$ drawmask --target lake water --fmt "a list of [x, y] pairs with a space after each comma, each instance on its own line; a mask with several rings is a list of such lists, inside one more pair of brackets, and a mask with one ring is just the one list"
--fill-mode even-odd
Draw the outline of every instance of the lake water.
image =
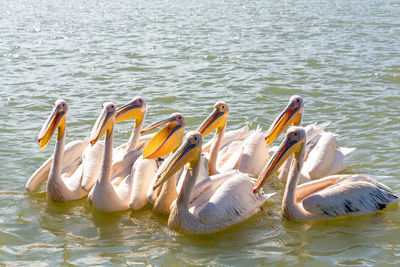
[[[0, 6], [0, 185], [0, 265], [62, 265], [66, 266], [103, 265], [253, 265], [348, 266], [400, 265], [400, 207], [397, 203], [378, 213], [327, 220], [292, 222], [281, 219], [280, 208], [283, 187], [279, 186], [278, 194], [264, 206], [266, 211], [226, 231], [204, 236], [181, 235], [168, 229], [166, 218], [154, 215], [149, 206], [141, 211], [108, 214], [94, 211], [84, 200], [67, 203], [48, 203], [42, 186], [40, 193], [28, 194], [24, 187], [28, 178], [53, 151], [54, 140], [44, 152], [39, 151], [37, 136], [56, 99], [63, 98], [69, 103], [70, 111], [67, 118], [67, 142], [87, 136], [97, 117], [103, 102], [111, 101], [118, 105], [125, 104], [137, 95], [143, 96], [148, 104], [147, 124], [178, 110], [186, 116], [187, 130], [194, 129], [208, 115], [216, 101], [223, 100], [230, 104], [229, 131], [248, 124], [254, 129], [259, 123], [265, 130], [293, 94], [301, 95], [305, 101], [304, 123], [332, 121], [327, 130], [337, 133], [340, 145], [358, 148], [346, 160], [348, 173], [365, 173], [387, 177], [383, 182], [400, 194], [400, 145], [400, 2], [395, 0], [337, 1], [236, 1], [142, 1], [64, 1], [2, 0]], [[134, 122], [116, 125], [116, 145], [126, 142]]]

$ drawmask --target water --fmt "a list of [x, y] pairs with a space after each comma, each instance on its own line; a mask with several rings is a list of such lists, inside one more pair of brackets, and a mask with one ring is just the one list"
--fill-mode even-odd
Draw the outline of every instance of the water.
[[[208, 114], [216, 101], [223, 100], [230, 104], [229, 130], [249, 124], [254, 129], [259, 123], [265, 130], [286, 104], [291, 94], [300, 94], [305, 100], [304, 123], [331, 121], [328, 130], [337, 132], [340, 145], [358, 148], [347, 160], [347, 172], [386, 176], [385, 183], [399, 193], [400, 95], [399, 27], [400, 1], [236, 1], [66, 1], [3, 1], [0, 5], [0, 153], [0, 259], [1, 265], [145, 265], [304, 265], [311, 266], [334, 265], [400, 265], [400, 219], [399, 206], [395, 204], [380, 212], [325, 221], [287, 222], [279, 214], [282, 190], [264, 207], [267, 211], [223, 232], [204, 236], [181, 235], [169, 230], [165, 218], [154, 215], [148, 207], [141, 211], [106, 214], [94, 211], [84, 200], [67, 203], [48, 203], [43, 192], [32, 194], [25, 193], [24, 185], [31, 174], [53, 152], [54, 140], [44, 152], [39, 152], [36, 138], [56, 99], [63, 98], [69, 102], [67, 141], [86, 137], [99, 114], [101, 104], [108, 100], [120, 106], [139, 94], [148, 101], [147, 124], [176, 111], [182, 112], [187, 118], [187, 129], [194, 129]], [[116, 145], [126, 141], [134, 124], [126, 122], [117, 126]]]

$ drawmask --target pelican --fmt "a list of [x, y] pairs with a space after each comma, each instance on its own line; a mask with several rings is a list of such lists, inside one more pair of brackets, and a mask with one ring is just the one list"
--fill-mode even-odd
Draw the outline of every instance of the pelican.
[[[236, 142], [240, 142], [248, 138], [251, 133], [251, 131], [249, 131], [249, 127], [246, 125], [241, 128], [233, 130], [227, 131], [224, 133], [224, 137], [221, 143], [220, 152], [222, 152], [225, 150], [231, 150], [230, 146], [235, 144]], [[211, 145], [215, 142], [214, 137], [207, 142], [207, 143], [203, 145], [203, 153], [209, 153], [210, 151]], [[222, 165], [218, 163], [222, 162], [222, 163], [226, 161], [225, 157], [220, 157], [219, 161], [216, 166], [220, 165]]]
[[[168, 124], [156, 134], [153, 137], [148, 143], [143, 153], [144, 160], [153, 160], [163, 158], [170, 153], [173, 153], [182, 143], [185, 124], [184, 116], [179, 113], [173, 113], [169, 118], [159, 121], [147, 127], [141, 132], [148, 132], [164, 124]], [[149, 187], [147, 183], [149, 180], [145, 178], [139, 179], [137, 188], [143, 188], [142, 184], [146, 184], [144, 188], [148, 187], [147, 195], [147, 199], [153, 206], [153, 211], [160, 215], [169, 215], [172, 202], [176, 199], [178, 192], [182, 186], [182, 179], [179, 178], [182, 172], [177, 172], [160, 188], [154, 191], [153, 187], [157, 178], [156, 172], [154, 172], [152, 176], [153, 178]], [[201, 182], [208, 177], [208, 159], [201, 155], [201, 166], [198, 177], [197, 182]], [[131, 208], [135, 210], [143, 207], [145, 203], [142, 205], [137, 205], [137, 199], [141, 198], [141, 194], [132, 192]], [[162, 169], [163, 164], [157, 169]], [[166, 163], [165, 159], [162, 164]], [[180, 183], [177, 185], [178, 179]]]
[[233, 134], [233, 131], [227, 132], [227, 135], [230, 134], [230, 142], [225, 141], [225, 137], [226, 125], [229, 112], [229, 106], [224, 102], [217, 102], [214, 106], [214, 110], [202, 123], [196, 130], [201, 133], [203, 138], [216, 129], [214, 138], [209, 143], [207, 150], [209, 153], [209, 162], [208, 166], [210, 175], [228, 171], [235, 169], [241, 172], [250, 174], [256, 176], [259, 174], [274, 151], [264, 144], [264, 136], [259, 128], [255, 130], [249, 131], [247, 127], [240, 129]]
[[[89, 138], [86, 138], [82, 140], [75, 140], [70, 142], [63, 147], [63, 154], [60, 164], [60, 170], [61, 176], [69, 177], [76, 171], [78, 167], [82, 162], [82, 156], [83, 152], [89, 143]], [[28, 180], [25, 187], [28, 192], [32, 192], [38, 188], [43, 182], [49, 178], [50, 170], [53, 164], [53, 159], [54, 155], [52, 155], [36, 170]], [[54, 107], [62, 101], [68, 111], [67, 103], [62, 100], [57, 100], [54, 105]], [[41, 151], [48, 144], [41, 146]], [[50, 123], [49, 118], [45, 123]], [[50, 138], [46, 141], [49, 142]], [[42, 127], [42, 131], [44, 130]], [[49, 131], [52, 129], [48, 129]]]
[[[196, 182], [200, 167], [200, 159], [202, 148], [202, 134], [195, 132], [189, 132], [186, 136], [185, 141], [175, 153], [167, 159], [158, 172], [157, 179], [153, 190], [160, 186], [187, 163], [189, 163], [188, 167], [184, 172], [184, 179], [182, 187], [175, 202], [173, 202], [168, 221], [169, 228], [179, 232], [194, 234], [202, 234], [217, 231], [244, 220], [248, 218], [260, 210], [260, 207], [269, 196], [262, 193], [253, 194], [252, 191], [253, 184], [247, 175], [236, 171], [231, 173], [229, 179], [224, 178], [222, 183], [216, 188], [211, 188], [211, 184], [195, 199], [190, 203], [191, 195]], [[217, 180], [224, 173], [215, 176]]]
[[[105, 145], [103, 153], [103, 158], [100, 172], [100, 176], [93, 187], [88, 197], [89, 202], [91, 202], [94, 208], [103, 211], [110, 212], [126, 210], [130, 208], [129, 204], [131, 195], [133, 177], [132, 173], [123, 178], [123, 180], [117, 184], [112, 184], [112, 169], [114, 134], [114, 126], [116, 113], [115, 104], [108, 102], [103, 104], [102, 111], [93, 128], [90, 135], [90, 143], [92, 146], [105, 134]], [[134, 118], [138, 120], [142, 117], [142, 108], [139, 104], [130, 108], [120, 108], [117, 115], [126, 119]]]
[[[250, 160], [246, 161], [246, 164], [241, 164], [243, 157], [243, 152], [245, 148], [254, 144], [254, 140], [262, 140], [263, 137], [260, 131], [253, 131], [249, 132], [247, 127], [234, 131], [226, 132], [229, 137], [227, 141], [225, 136], [227, 120], [229, 113], [229, 107], [227, 103], [221, 101], [214, 104], [214, 109], [206, 119], [201, 124], [196, 130], [201, 133], [203, 138], [216, 129], [215, 135], [207, 149], [209, 152], [209, 160], [208, 167], [210, 176], [223, 172], [235, 169], [245, 173], [258, 174], [254, 169], [258, 167], [253, 166], [261, 164], [255, 160]], [[255, 145], [256, 150], [255, 157], [265, 159], [268, 154], [268, 150], [262, 145]], [[264, 161], [258, 169], [262, 169]]]
[[306, 134], [303, 127], [292, 126], [286, 133], [286, 137], [275, 154], [271, 158], [259, 176], [252, 192], [257, 193], [261, 187], [292, 154], [294, 156], [286, 185], [281, 208], [282, 216], [287, 219], [293, 220], [317, 219], [322, 218], [332, 218], [338, 216], [368, 213], [385, 208], [387, 204], [400, 201], [398, 197], [387, 187], [371, 178], [364, 175], [336, 175], [327, 177], [297, 186], [300, 174], [304, 161], [306, 138]]
[[[324, 126], [320, 127], [313, 124], [306, 127], [307, 140], [305, 156], [305, 163], [301, 173], [299, 182], [301, 183], [334, 174], [343, 170], [346, 168], [343, 161], [344, 160], [344, 156], [355, 149], [349, 148], [339, 148], [334, 134], [322, 130]], [[295, 95], [290, 97], [288, 104], [278, 117], [273, 122], [268, 130], [265, 139], [268, 147], [291, 123], [294, 127], [301, 125], [304, 105], [302, 97]], [[286, 181], [291, 160], [290, 157], [287, 162], [282, 166], [279, 178], [282, 181]]]
[[[80, 164], [82, 152], [87, 143], [86, 139], [72, 143], [69, 147], [68, 153], [64, 152], [66, 132], [66, 116], [68, 112], [68, 106], [65, 100], [57, 100], [50, 115], [44, 124], [39, 134], [38, 139], [40, 150], [43, 150], [49, 143], [56, 130], [57, 132], [57, 138], [53, 157], [46, 161], [42, 166], [28, 181], [25, 188], [29, 191], [33, 190], [43, 182], [43, 176], [48, 172], [47, 195], [47, 199], [54, 201], [70, 201], [80, 199], [87, 195], [87, 192], [80, 187], [82, 176], [82, 165]], [[66, 166], [70, 168], [63, 172]]]
[[216, 167], [218, 158], [218, 154], [226, 129], [226, 124], [229, 113], [229, 106], [224, 102], [217, 102], [214, 106], [214, 110], [201, 124], [197, 129], [198, 132], [202, 134], [202, 137], [205, 137], [215, 129], [216, 129], [215, 135], [209, 149], [210, 159], [211, 159], [208, 164], [209, 174], [211, 176], [219, 173]]
[[[100, 174], [103, 150], [104, 150], [104, 143], [98, 142], [93, 146], [89, 146], [89, 137], [82, 140], [75, 140], [65, 145], [63, 159], [61, 165], [61, 176], [71, 176], [82, 163], [83, 165], [83, 176], [81, 185], [85, 191], [90, 192], [90, 191]], [[137, 105], [142, 106], [142, 117], [136, 121], [134, 130], [129, 138], [128, 142], [114, 149], [113, 172], [113, 178], [120, 178], [114, 179], [114, 183], [118, 183], [128, 174], [133, 163], [141, 153], [143, 146], [147, 143], [151, 136], [150, 135], [139, 139], [146, 111], [146, 104], [143, 98], [139, 97], [135, 97], [130, 103], [121, 108], [127, 109]], [[53, 157], [53, 155], [43, 163], [32, 175], [26, 183], [26, 190], [31, 193], [38, 188], [48, 177]], [[116, 119], [116, 123], [126, 120], [117, 114]]]
[[[157, 122], [143, 129], [142, 132], [148, 132], [164, 124], [168, 124], [152, 137], [143, 151], [143, 155], [134, 166], [135, 170], [134, 175], [133, 189], [131, 195], [130, 207], [134, 210], [141, 209], [147, 202], [147, 195], [149, 195], [149, 199], [154, 203], [153, 209], [157, 214], [168, 215], [170, 210], [170, 205], [177, 198], [176, 183], [178, 174], [174, 174], [172, 178], [163, 186], [160, 192], [154, 192], [150, 186], [158, 168], [157, 158], [162, 158], [174, 151], [179, 147], [182, 141], [185, 124], [184, 116], [179, 113], [174, 113], [166, 119]], [[149, 169], [148, 165], [152, 166]]]
[[[140, 133], [143, 127], [146, 111], [146, 101], [141, 97], [135, 97], [132, 101], [118, 109], [115, 116], [115, 123], [118, 123], [127, 120], [131, 118], [135, 118], [135, 125], [129, 140], [125, 143], [115, 148], [113, 152], [112, 163], [112, 170], [111, 175], [113, 183], [117, 185], [128, 175], [130, 174], [132, 166], [142, 153], [142, 149], [140, 147], [149, 138], [140, 138], [145, 140], [138, 140], [141, 136]], [[103, 151], [105, 146], [103, 142], [97, 142], [93, 145], [87, 147], [84, 152], [84, 166], [82, 183], [81, 187], [89, 193], [100, 175]]]

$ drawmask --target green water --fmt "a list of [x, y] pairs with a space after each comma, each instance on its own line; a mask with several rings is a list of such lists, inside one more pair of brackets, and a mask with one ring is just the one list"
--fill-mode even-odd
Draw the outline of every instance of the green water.
[[[165, 218], [154, 215], [148, 206], [143, 211], [108, 214], [96, 212], [83, 200], [67, 203], [47, 203], [45, 193], [27, 194], [24, 188], [27, 179], [53, 151], [54, 140], [44, 152], [39, 152], [37, 136], [56, 99], [63, 98], [69, 103], [70, 110], [67, 120], [67, 142], [87, 136], [97, 117], [102, 103], [110, 100], [120, 106], [140, 94], [148, 103], [147, 124], [178, 110], [186, 116], [188, 130], [194, 129], [208, 114], [216, 101], [223, 100], [230, 104], [229, 131], [248, 124], [254, 129], [259, 123], [265, 130], [286, 104], [292, 93], [303, 96], [305, 103], [304, 123], [331, 121], [327, 129], [338, 134], [338, 142], [343, 146], [358, 148], [346, 161], [349, 173], [365, 173], [387, 177], [383, 182], [400, 194], [399, 156], [400, 134], [400, 2], [395, 0], [337, 1], [236, 1], [94, 1], [64, 1], [2, 0], [0, 4], [0, 217], [0, 265], [78, 265], [242, 265], [249, 266], [270, 264], [278, 266], [291, 265], [309, 266], [340, 265], [351, 266], [400, 265], [400, 206], [395, 204], [380, 212], [325, 221], [287, 222], [279, 214], [283, 187], [279, 186], [279, 193], [265, 205], [265, 211], [238, 225], [220, 233], [203, 236], [182, 235], [169, 230]], [[125, 142], [130, 134], [133, 123], [117, 124], [116, 145]]]

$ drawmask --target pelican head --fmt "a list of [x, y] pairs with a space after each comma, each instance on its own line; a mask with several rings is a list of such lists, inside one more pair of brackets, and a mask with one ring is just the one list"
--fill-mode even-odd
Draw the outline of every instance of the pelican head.
[[304, 151], [302, 148], [306, 141], [306, 133], [303, 127], [297, 126], [293, 126], [288, 129], [285, 138], [278, 149], [266, 165], [263, 170], [258, 177], [252, 192], [256, 193], [262, 186], [279, 168], [287, 159], [293, 153], [295, 158], [298, 157], [302, 158], [301, 152]]
[[294, 126], [298, 126], [301, 124], [303, 108], [304, 106], [302, 96], [294, 95], [290, 97], [288, 105], [285, 108], [274, 121], [268, 130], [265, 139], [268, 146], [291, 124]]
[[144, 149], [143, 153], [143, 157], [148, 159], [152, 159], [165, 156], [172, 152], [175, 152], [181, 144], [182, 142], [185, 125], [185, 120], [183, 115], [179, 113], [173, 113], [170, 117], [152, 124], [141, 131], [141, 133], [145, 132], [150, 131], [164, 124], [168, 124], [160, 130], [157, 134], [153, 136]]
[[107, 102], [102, 105], [102, 110], [100, 115], [96, 121], [94, 125], [90, 134], [90, 143], [92, 146], [102, 137], [105, 132], [106, 134], [106, 138], [108, 138], [111, 134], [112, 133], [114, 124], [116, 109], [114, 104], [110, 102]]
[[183, 168], [186, 163], [189, 163], [189, 169], [192, 169], [197, 163], [201, 156], [202, 144], [203, 143], [201, 134], [195, 131], [193, 131], [186, 134], [185, 141], [172, 156], [168, 158], [166, 163], [162, 165], [162, 169], [158, 171], [158, 175], [153, 190], [159, 187], [175, 173], [182, 168]]
[[54, 104], [53, 109], [50, 115], [42, 127], [40, 132], [38, 136], [38, 141], [40, 146], [40, 150], [44, 149], [50, 141], [53, 134], [58, 129], [57, 141], [61, 139], [64, 136], [66, 124], [66, 115], [68, 111], [68, 106], [66, 100], [57, 100]]
[[141, 97], [135, 97], [132, 101], [118, 109], [115, 116], [115, 123], [116, 123], [130, 119], [136, 119], [135, 125], [135, 129], [136, 128], [140, 125], [144, 118], [146, 111], [146, 104], [145, 100]]
[[224, 127], [225, 127], [229, 113], [229, 107], [226, 103], [221, 101], [222, 102], [218, 102], [214, 105], [214, 109], [212, 112], [202, 123], [198, 128], [197, 131], [202, 134], [203, 139], [206, 136], [215, 129], [217, 129], [215, 134], [219, 134]]

